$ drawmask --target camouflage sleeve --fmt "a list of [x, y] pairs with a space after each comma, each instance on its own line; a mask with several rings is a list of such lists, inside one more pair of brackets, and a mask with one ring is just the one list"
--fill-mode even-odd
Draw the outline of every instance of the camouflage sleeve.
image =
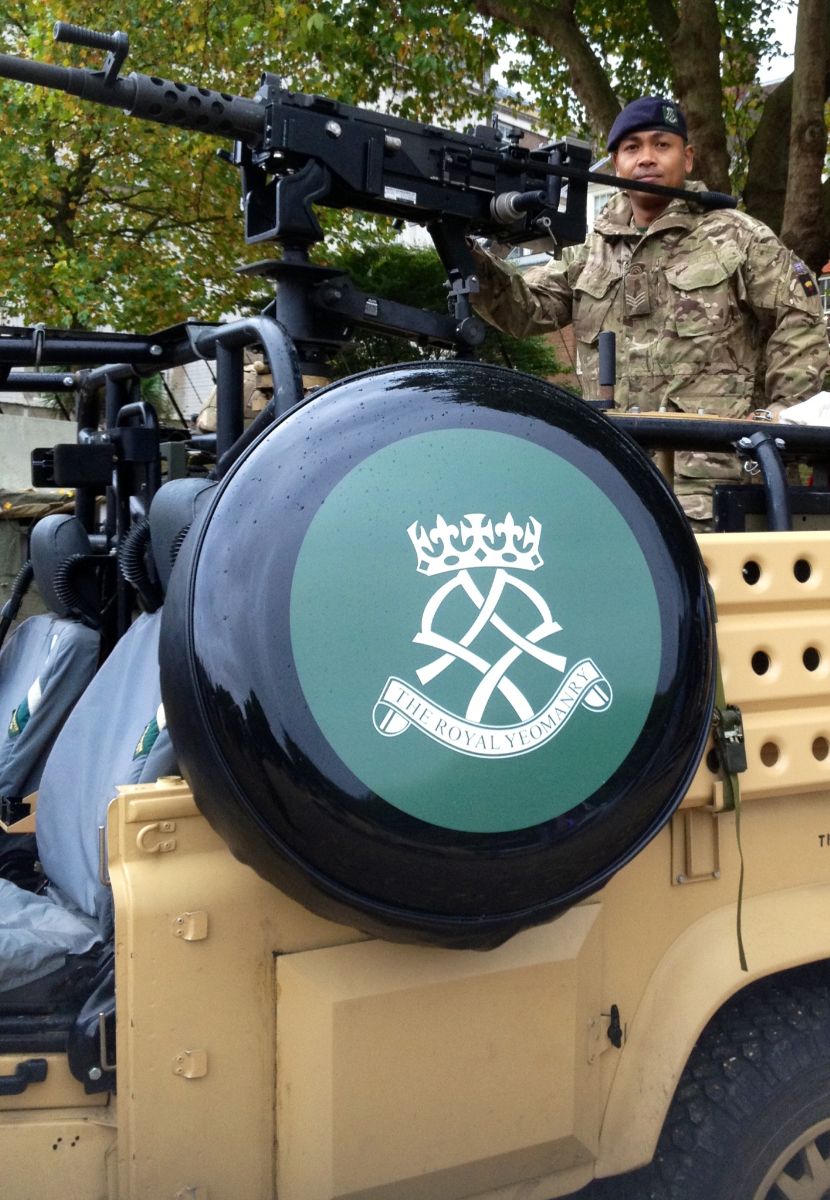
[[765, 392], [768, 404], [778, 410], [810, 397], [823, 388], [825, 374], [830, 366], [827, 330], [816, 280], [805, 264], [798, 259], [765, 227], [752, 241], [748, 249], [744, 272], [748, 300], [762, 322], [771, 320], [773, 327], [766, 346]]
[[474, 309], [488, 322], [504, 332], [516, 337], [532, 336], [556, 329], [569, 323], [571, 319], [572, 290], [568, 278], [568, 268], [572, 255], [566, 250], [562, 260], [553, 260], [524, 274], [496, 259], [476, 245], [472, 248], [480, 282], [480, 291], [472, 297]]

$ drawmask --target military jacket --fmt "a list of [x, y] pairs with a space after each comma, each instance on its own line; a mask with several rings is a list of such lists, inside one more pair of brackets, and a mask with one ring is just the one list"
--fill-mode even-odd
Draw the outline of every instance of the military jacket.
[[762, 403], [788, 405], [820, 391], [828, 365], [827, 332], [815, 279], [764, 224], [737, 210], [706, 210], [694, 202], [694, 192], [705, 185], [689, 183], [689, 199], [674, 199], [644, 233], [635, 227], [629, 198], [621, 192], [604, 208], [585, 244], [564, 250], [563, 257], [523, 275], [479, 250], [474, 251], [482, 289], [473, 302], [481, 315], [506, 332], [518, 337], [542, 333], [573, 322], [584, 396], [598, 396], [598, 335], [606, 329], [617, 334], [617, 406], [742, 416], [757, 405], [756, 376], [760, 376]]

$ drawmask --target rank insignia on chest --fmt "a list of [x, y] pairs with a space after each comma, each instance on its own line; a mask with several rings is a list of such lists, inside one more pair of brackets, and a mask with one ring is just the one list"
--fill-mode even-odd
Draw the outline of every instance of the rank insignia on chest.
[[639, 264], [635, 264], [626, 271], [624, 278], [624, 296], [625, 316], [632, 317], [647, 315], [651, 314], [651, 302], [648, 272]]

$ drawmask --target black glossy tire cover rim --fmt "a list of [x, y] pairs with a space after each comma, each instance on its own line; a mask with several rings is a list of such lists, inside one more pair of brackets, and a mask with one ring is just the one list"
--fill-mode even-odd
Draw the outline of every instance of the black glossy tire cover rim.
[[180, 764], [204, 813], [239, 858], [318, 913], [397, 940], [485, 947], [552, 916], [598, 888], [654, 836], [681, 801], [706, 743], [712, 713], [714, 642], [705, 573], [685, 518], [661, 476], [636, 445], [571, 394], [521, 374], [475, 363], [445, 362], [372, 371], [331, 386], [296, 408], [256, 441], [225, 478], [177, 562], [165, 606], [161, 649], [163, 701]]

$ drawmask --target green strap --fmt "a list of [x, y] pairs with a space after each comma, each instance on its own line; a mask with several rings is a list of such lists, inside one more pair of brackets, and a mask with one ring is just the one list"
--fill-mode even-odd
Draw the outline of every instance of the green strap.
[[[742, 971], [749, 972], [742, 935], [742, 914], [745, 872], [745, 866], [741, 840], [741, 804], [739, 776], [735, 773], [727, 771], [725, 763], [721, 762], [725, 796], [725, 806], [735, 811], [735, 826], [740, 865], [737, 906], [736, 929], [740, 964]], [[719, 653], [716, 653], [716, 684], [715, 721], [720, 720], [720, 713], [725, 709], [726, 704]]]

